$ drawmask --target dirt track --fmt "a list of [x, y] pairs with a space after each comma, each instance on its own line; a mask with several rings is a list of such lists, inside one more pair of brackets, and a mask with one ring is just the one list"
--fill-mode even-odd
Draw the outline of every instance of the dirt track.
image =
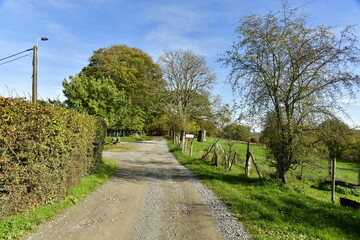
[[212, 214], [199, 193], [194, 187], [191, 173], [179, 164], [168, 150], [165, 139], [156, 138], [151, 141], [139, 143], [130, 143], [135, 147], [135, 151], [119, 153], [115, 152], [105, 152], [104, 156], [117, 161], [121, 167], [120, 171], [114, 177], [83, 201], [77, 204], [55, 220], [43, 225], [39, 232], [22, 239], [42, 239], [46, 240], [59, 239], [84, 239], [89, 240], [142, 239], [154, 240], [187, 239], [224, 239], [219, 227]]

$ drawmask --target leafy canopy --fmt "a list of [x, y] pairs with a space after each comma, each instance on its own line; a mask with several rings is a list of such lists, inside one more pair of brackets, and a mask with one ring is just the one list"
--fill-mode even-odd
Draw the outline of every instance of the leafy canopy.
[[70, 76], [68, 81], [64, 79], [63, 84], [64, 89], [63, 92], [67, 99], [65, 102], [70, 108], [73, 108], [80, 112], [86, 113], [90, 115], [94, 115], [104, 119], [109, 128], [117, 128], [124, 125], [123, 123], [126, 118], [126, 113], [129, 107], [130, 103], [124, 92], [118, 90], [115, 85], [114, 81], [110, 78], [101, 77], [99, 78], [83, 76], [76, 75], [78, 76]]
[[296, 154], [297, 145], [301, 143], [301, 136], [325, 115], [331, 115], [336, 110], [342, 110], [337, 100], [347, 94], [351, 96], [355, 87], [360, 87], [360, 77], [351, 71], [359, 65], [359, 49], [355, 46], [356, 38], [353, 34], [353, 26], [348, 26], [337, 35], [333, 32], [334, 27], [319, 26], [311, 28], [306, 26], [306, 17], [298, 13], [300, 9], [289, 9], [284, 2], [282, 10], [276, 13], [271, 12], [263, 16], [251, 15], [241, 18], [237, 29], [238, 40], [220, 60], [231, 69], [228, 82], [232, 85], [233, 91], [239, 94], [239, 102], [249, 114], [260, 119], [272, 118], [268, 127], [273, 127], [270, 148], [276, 161], [279, 177], [285, 181], [285, 174], [293, 164], [297, 163]]
[[90, 62], [88, 66], [84, 67], [80, 74], [81, 75], [90, 76], [95, 78], [106, 77], [110, 77], [114, 82], [118, 90], [123, 91], [128, 95], [134, 105], [140, 107], [144, 112], [149, 113], [155, 111], [158, 100], [159, 93], [163, 88], [165, 84], [162, 75], [160, 67], [154, 62], [150, 56], [139, 49], [126, 46], [127, 45], [114, 45], [107, 48], [101, 48], [95, 51], [89, 60]]
[[[211, 69], [207, 65], [204, 57], [200, 56], [189, 50], [179, 50], [177, 51], [167, 51], [160, 57], [159, 61], [162, 68], [166, 84], [166, 104], [165, 104], [168, 114], [177, 118], [178, 125], [181, 130], [186, 131], [186, 123], [188, 119], [200, 119], [209, 112], [209, 91], [215, 81], [215, 75]], [[202, 112], [199, 112], [200, 108]]]
[[114, 130], [124, 129], [135, 130], [142, 130], [161, 114], [162, 110], [159, 98], [160, 94], [164, 86], [160, 67], [154, 63], [151, 57], [139, 49], [129, 47], [125, 45], [114, 45], [107, 48], [101, 48], [95, 51], [89, 60], [89, 64], [76, 76], [70, 76], [69, 81], [65, 80], [63, 83], [65, 96], [68, 98], [67, 103], [72, 108], [98, 116], [106, 120], [108, 127]]

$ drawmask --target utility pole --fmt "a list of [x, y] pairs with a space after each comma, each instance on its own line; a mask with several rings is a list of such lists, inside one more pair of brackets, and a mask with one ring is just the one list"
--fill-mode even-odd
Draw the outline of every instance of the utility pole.
[[33, 47], [33, 63], [32, 61], [33, 67], [33, 71], [32, 92], [32, 103], [36, 104], [37, 102], [37, 57], [38, 47], [37, 45]]
[[32, 65], [33, 65], [32, 88], [32, 103], [36, 104], [37, 102], [37, 66], [37, 62], [38, 46], [38, 42], [39, 40], [46, 41], [49, 39], [45, 37], [43, 37], [37, 39], [36, 44], [33, 48], [33, 60]]

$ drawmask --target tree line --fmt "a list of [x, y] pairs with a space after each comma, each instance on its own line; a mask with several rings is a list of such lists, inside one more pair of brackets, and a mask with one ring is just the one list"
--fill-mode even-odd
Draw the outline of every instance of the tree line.
[[[226, 83], [231, 85], [242, 114], [263, 128], [261, 138], [268, 148], [277, 170], [278, 178], [286, 183], [286, 174], [291, 167], [303, 163], [318, 147], [313, 147], [321, 141], [331, 157], [359, 154], [359, 131], [352, 130], [338, 119], [336, 114], [343, 111], [339, 99], [346, 97], [355, 98], [360, 85], [360, 78], [356, 71], [360, 61], [360, 53], [356, 43], [357, 39], [354, 33], [354, 26], [348, 26], [339, 32], [334, 31], [335, 27], [327, 26], [308, 27], [307, 18], [298, 8], [292, 9], [284, 1], [282, 8], [276, 12], [271, 12], [262, 16], [250, 15], [241, 18], [236, 29], [236, 42], [220, 57], [219, 62], [231, 69]], [[80, 73], [65, 79], [63, 83], [66, 106], [105, 119], [109, 129], [145, 130], [151, 134], [166, 134], [170, 131], [179, 133], [192, 132], [204, 129], [210, 134], [238, 140], [245, 140], [251, 137], [250, 129], [232, 121], [230, 107], [221, 103], [219, 99], [210, 94], [216, 79], [215, 72], [207, 65], [205, 57], [188, 50], [165, 51], [155, 63], [150, 56], [139, 49], [123, 45], [115, 45], [96, 50]], [[345, 150], [344, 144], [355, 151]], [[347, 129], [336, 134], [338, 129]]]

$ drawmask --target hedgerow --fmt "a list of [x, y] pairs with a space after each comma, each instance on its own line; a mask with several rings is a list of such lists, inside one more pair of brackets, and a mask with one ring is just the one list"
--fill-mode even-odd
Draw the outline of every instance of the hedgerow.
[[63, 108], [45, 107], [33, 104], [26, 101], [0, 97], [0, 218], [31, 208], [38, 205], [53, 203], [64, 197], [68, 189], [73, 186], [84, 176], [96, 171], [101, 161], [101, 155], [105, 133], [105, 125], [101, 120]]

